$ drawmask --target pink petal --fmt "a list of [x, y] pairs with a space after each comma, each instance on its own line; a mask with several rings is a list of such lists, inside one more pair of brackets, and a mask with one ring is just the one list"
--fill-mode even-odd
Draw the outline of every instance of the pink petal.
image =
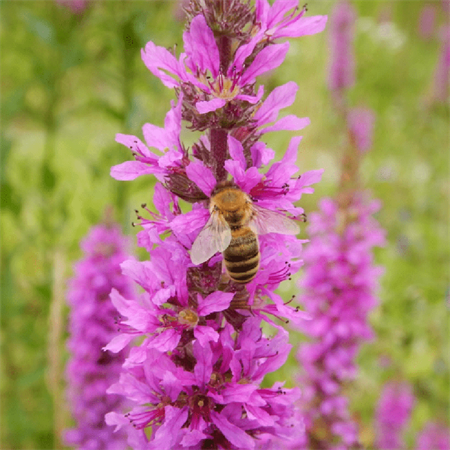
[[186, 429], [182, 429], [182, 433], [183, 431], [185, 433], [183, 438], [180, 443], [183, 447], [199, 447], [198, 445], [200, 442], [208, 437], [207, 435], [200, 431], [195, 429], [191, 430]]
[[163, 423], [157, 430], [152, 440], [148, 444], [147, 450], [173, 450], [176, 446], [181, 429], [188, 417], [188, 406], [181, 409], [167, 405], [165, 408], [165, 418]]
[[119, 352], [124, 348], [133, 340], [135, 336], [130, 334], [121, 334], [119, 335], [114, 337], [107, 345], [103, 347], [103, 350], [107, 350], [110, 351], [114, 353], [118, 353]]
[[175, 77], [168, 75], [165, 71], [178, 77], [181, 79], [185, 79], [185, 71], [182, 64], [166, 49], [163, 47], [156, 46], [153, 42], [149, 41], [141, 52], [141, 56], [143, 61], [149, 70], [162, 81], [165, 86], [172, 88], [180, 85]]
[[251, 65], [247, 68], [240, 81], [240, 85], [243, 86], [247, 84], [251, 84], [255, 82], [257, 76], [262, 74], [279, 66], [283, 61], [289, 48], [289, 44], [287, 41], [286, 43], [273, 45], [265, 48], [257, 55]]
[[214, 99], [207, 101], [200, 101], [195, 104], [195, 105], [197, 109], [200, 114], [203, 114], [214, 111], [222, 107], [226, 104], [226, 100], [219, 98], [214, 98]]
[[138, 161], [128, 161], [121, 164], [112, 167], [110, 171], [110, 175], [114, 178], [121, 181], [126, 181], [133, 180], [142, 175], [160, 173], [162, 173], [161, 169]]
[[255, 446], [255, 440], [250, 436], [243, 430], [230, 422], [222, 415], [212, 410], [210, 414], [212, 421], [218, 428], [228, 440], [231, 444], [242, 450], [247, 449], [253, 449]]
[[191, 70], [195, 73], [197, 68], [204, 73], [209, 70], [214, 78], [218, 77], [220, 58], [214, 35], [211, 29], [209, 28], [203, 15], [198, 14], [191, 22], [189, 31], [185, 32], [183, 35], [184, 44], [186, 53], [188, 56], [188, 64]]
[[129, 419], [122, 414], [121, 414], [114, 412], [110, 412], [105, 415], [105, 421], [107, 425], [111, 426], [115, 426], [114, 432], [118, 431], [118, 430], [124, 426], [128, 426], [129, 424]]
[[266, 133], [274, 131], [287, 130], [297, 131], [302, 129], [310, 124], [310, 118], [300, 118], [294, 115], [288, 115], [279, 120], [273, 125], [262, 129], [262, 133]]
[[236, 98], [237, 99], [241, 100], [246, 101], [252, 104], [256, 104], [262, 97], [264, 93], [264, 86], [260, 85], [257, 92], [256, 96], [241, 94], [243, 95], [237, 95]]
[[216, 186], [217, 182], [211, 170], [206, 167], [203, 162], [198, 160], [195, 160], [186, 167], [186, 173], [189, 179], [197, 184], [197, 185], [209, 198], [211, 195], [211, 193], [215, 186]]
[[298, 184], [302, 185], [303, 186], [307, 186], [320, 182], [324, 169], [319, 169], [317, 170], [313, 170], [303, 173], [300, 178], [298, 182]]
[[229, 153], [233, 160], [238, 161], [243, 170], [245, 170], [247, 164], [245, 158], [244, 154], [243, 147], [240, 141], [230, 135], [228, 135], [228, 145]]
[[279, 30], [274, 36], [275, 38], [292, 37], [299, 37], [307, 35], [310, 35], [322, 32], [325, 28], [327, 21], [327, 16], [313, 16], [309, 17], [301, 17], [299, 21], [294, 23], [284, 28]]
[[205, 347], [210, 341], [217, 342], [219, 338], [219, 334], [212, 328], [208, 326], [201, 326], [199, 325], [195, 327], [194, 331], [194, 335], [202, 347]]
[[116, 142], [123, 144], [127, 147], [133, 152], [145, 157], [157, 160], [158, 156], [148, 150], [147, 146], [143, 143], [140, 139], [133, 135], [127, 135], [118, 133], [115, 138]]
[[171, 328], [163, 331], [148, 343], [148, 348], [154, 348], [163, 353], [165, 352], [172, 351], [175, 349], [179, 342], [182, 334]]
[[204, 299], [198, 294], [198, 307], [197, 311], [200, 316], [206, 316], [213, 312], [217, 312], [225, 310], [229, 307], [230, 303], [234, 296], [234, 293], [226, 293], [221, 291], [217, 291], [209, 295]]
[[298, 85], [294, 82], [289, 82], [274, 89], [268, 96], [259, 109], [255, 114], [254, 118], [258, 124], [258, 126], [272, 122], [277, 119], [280, 109], [285, 108], [292, 105], [295, 99], [296, 94], [298, 90]]

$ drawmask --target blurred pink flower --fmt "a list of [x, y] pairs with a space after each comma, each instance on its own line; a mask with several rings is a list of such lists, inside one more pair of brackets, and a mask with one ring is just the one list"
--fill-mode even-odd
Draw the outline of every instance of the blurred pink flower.
[[56, 0], [56, 2], [66, 7], [71, 10], [74, 14], [79, 14], [83, 13], [85, 9], [86, 9], [89, 2], [89, 0]]
[[301, 403], [309, 442], [306, 448], [313, 446], [323, 449], [350, 448], [358, 443], [358, 429], [348, 410], [348, 400], [343, 392], [343, 385], [356, 377], [357, 369], [355, 359], [362, 342], [374, 337], [368, 321], [368, 314], [378, 302], [374, 295], [382, 268], [373, 265], [372, 247], [384, 245], [384, 233], [372, 216], [379, 208], [379, 202], [368, 200], [364, 195], [355, 193], [345, 211], [339, 208], [336, 200], [324, 199], [320, 202], [320, 212], [311, 214], [309, 227], [310, 241], [304, 252], [305, 272], [300, 284], [304, 292], [300, 298], [312, 320], [302, 322], [301, 329], [312, 341], [300, 345], [297, 357], [301, 366], [300, 382], [302, 383], [303, 395]]
[[65, 438], [68, 445], [87, 450], [100, 449], [122, 450], [126, 444], [126, 437], [124, 433], [113, 433], [103, 419], [108, 411], [124, 409], [124, 401], [121, 397], [107, 395], [106, 391], [110, 385], [118, 380], [122, 365], [125, 359], [125, 353], [114, 354], [108, 351], [103, 351], [103, 347], [117, 334], [115, 322], [117, 312], [109, 300], [110, 290], [114, 289], [131, 298], [134, 294], [131, 280], [121, 273], [119, 264], [129, 257], [128, 244], [117, 225], [100, 225], [93, 228], [81, 245], [84, 252], [84, 258], [75, 265], [75, 277], [71, 280], [68, 295], [68, 302], [70, 306], [69, 325], [70, 336], [67, 344], [71, 357], [66, 368], [66, 374], [68, 386], [68, 399], [76, 425], [75, 429], [66, 430]]
[[330, 58], [330, 62], [328, 82], [329, 89], [337, 96], [341, 96], [343, 91], [354, 85], [355, 80], [355, 63], [353, 46], [354, 34], [354, 25], [356, 18], [356, 12], [353, 6], [349, 3], [345, 1], [339, 1], [334, 7], [330, 19], [329, 40]]
[[403, 439], [403, 434], [407, 426], [415, 400], [411, 386], [404, 382], [389, 382], [384, 387], [378, 404], [375, 418], [376, 432], [376, 445], [378, 450], [397, 450], [405, 448], [405, 443]]
[[417, 437], [416, 446], [416, 450], [450, 450], [450, 429], [446, 426], [440, 423], [434, 422], [428, 422], [422, 430]]
[[450, 72], [450, 24], [442, 27], [440, 31], [441, 47], [439, 59], [435, 70], [433, 91], [434, 99], [444, 103], [448, 101], [449, 94]]
[[358, 107], [360, 108], [351, 108], [347, 116], [347, 125], [353, 142], [357, 149], [362, 152], [368, 151], [372, 146], [372, 141], [375, 118], [375, 114], [371, 109]]
[[436, 24], [436, 6], [434, 5], [428, 4], [423, 7], [419, 17], [419, 32], [420, 36], [424, 39], [430, 39], [434, 35]]

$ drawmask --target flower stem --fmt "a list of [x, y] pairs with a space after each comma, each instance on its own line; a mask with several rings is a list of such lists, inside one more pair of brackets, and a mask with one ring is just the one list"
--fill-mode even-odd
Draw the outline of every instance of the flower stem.
[[213, 157], [214, 165], [214, 172], [217, 182], [222, 181], [226, 179], [226, 172], [224, 166], [225, 161], [227, 153], [227, 131], [224, 129], [219, 128], [215, 129], [211, 129], [210, 132], [211, 152]]
[[[226, 179], [226, 173], [224, 165], [227, 154], [227, 131], [222, 128], [215, 128], [210, 130], [211, 153], [214, 161], [214, 173], [217, 181], [219, 182]], [[219, 50], [220, 62], [220, 70], [222, 74], [226, 73], [231, 59], [231, 41], [229, 37], [225, 36], [220, 36], [217, 40], [217, 45]]]

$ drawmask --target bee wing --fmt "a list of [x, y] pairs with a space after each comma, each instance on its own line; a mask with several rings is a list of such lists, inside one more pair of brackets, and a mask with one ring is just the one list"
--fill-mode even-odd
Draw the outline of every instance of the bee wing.
[[254, 212], [254, 216], [252, 220], [252, 225], [255, 227], [258, 234], [262, 234], [275, 233], [280, 234], [295, 235], [299, 233], [300, 229], [296, 222], [280, 213], [272, 211], [262, 207], [253, 204], [252, 207]]
[[191, 259], [193, 263], [197, 265], [202, 263], [212, 257], [215, 253], [224, 251], [229, 245], [231, 241], [231, 231], [225, 220], [220, 216], [218, 212], [213, 212], [205, 225], [193, 243], [191, 251]]

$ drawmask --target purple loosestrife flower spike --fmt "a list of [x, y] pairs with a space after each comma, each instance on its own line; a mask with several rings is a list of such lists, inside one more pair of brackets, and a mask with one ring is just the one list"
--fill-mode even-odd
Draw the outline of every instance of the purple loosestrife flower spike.
[[436, 23], [436, 15], [437, 11], [435, 5], [424, 5], [420, 14], [418, 27], [419, 35], [424, 39], [428, 40], [434, 35]]
[[344, 91], [352, 86], [355, 81], [355, 63], [353, 46], [354, 34], [354, 25], [356, 18], [356, 13], [353, 6], [345, 1], [337, 3], [333, 9], [330, 20], [329, 40], [330, 56], [330, 62], [328, 84], [329, 88], [340, 103]]
[[119, 227], [112, 225], [98, 225], [92, 229], [81, 245], [85, 256], [75, 267], [75, 277], [71, 280], [68, 295], [68, 301], [70, 306], [69, 327], [70, 337], [67, 343], [71, 356], [66, 369], [68, 388], [68, 399], [76, 425], [75, 429], [67, 430], [65, 436], [67, 444], [82, 449], [110, 449], [123, 450], [126, 446], [126, 435], [122, 432], [114, 434], [111, 428], [106, 425], [104, 417], [109, 410], [122, 410], [124, 402], [122, 397], [107, 395], [106, 391], [113, 382], [117, 381], [125, 358], [125, 353], [114, 354], [101, 349], [118, 333], [114, 322], [117, 312], [109, 300], [109, 294], [112, 288], [129, 297], [133, 297], [133, 288], [130, 281], [121, 273], [119, 264], [129, 257], [127, 240], [121, 235]]
[[74, 14], [81, 14], [84, 12], [88, 5], [88, 0], [56, 0], [57, 3], [62, 5], [66, 7], [71, 10]]
[[450, 64], [450, 25], [447, 24], [440, 29], [441, 49], [439, 59], [435, 70], [434, 81], [433, 94], [436, 101], [444, 103], [448, 101], [449, 96]]
[[355, 378], [357, 370], [355, 358], [362, 342], [372, 338], [373, 334], [367, 322], [368, 313], [377, 303], [373, 293], [377, 286], [377, 280], [381, 272], [379, 267], [373, 267], [372, 247], [384, 244], [384, 234], [371, 215], [380, 208], [377, 201], [368, 201], [364, 194], [354, 194], [344, 213], [335, 200], [325, 199], [320, 202], [320, 212], [310, 215], [310, 243], [304, 252], [305, 272], [301, 283], [304, 293], [301, 298], [312, 320], [304, 322], [301, 328], [313, 340], [309, 343], [302, 344], [299, 350], [298, 358], [303, 370], [301, 377], [304, 395], [302, 402], [304, 406], [305, 423], [309, 440], [307, 448], [334, 448], [332, 442], [339, 442], [347, 449], [358, 444], [357, 428], [348, 411], [348, 401], [343, 392], [343, 386]]
[[301, 380], [305, 387], [302, 405], [304, 413], [307, 438], [306, 444], [298, 444], [302, 448], [339, 449], [355, 449], [360, 447], [356, 422], [352, 419], [345, 394], [345, 385], [356, 378], [357, 370], [355, 360], [361, 344], [374, 336], [368, 322], [368, 315], [377, 303], [375, 295], [378, 279], [382, 271], [380, 267], [375, 267], [372, 254], [373, 247], [384, 245], [384, 233], [372, 216], [380, 207], [379, 202], [371, 200], [368, 194], [361, 191], [359, 168], [362, 156], [371, 146], [374, 115], [371, 110], [360, 108], [348, 109], [345, 101], [344, 92], [354, 81], [354, 65], [352, 52], [353, 26], [356, 16], [352, 7], [346, 3], [340, 3], [335, 6], [332, 19], [331, 43], [336, 52], [332, 56], [330, 87], [336, 95], [340, 108], [339, 112], [347, 118], [348, 140], [341, 159], [341, 178], [336, 199], [321, 200], [319, 212], [310, 216], [310, 243], [304, 253], [305, 274], [300, 284], [304, 292], [301, 299], [312, 320], [303, 323], [301, 329], [311, 338], [310, 342], [301, 345], [297, 356], [302, 367]]
[[440, 423], [428, 422], [419, 434], [417, 438], [416, 447], [417, 450], [450, 450], [450, 431], [448, 427]]
[[[263, 134], [281, 130], [300, 130], [309, 124], [309, 119], [289, 115], [279, 119], [280, 110], [293, 104], [298, 87], [293, 81], [278, 87], [264, 98], [264, 86], [256, 86], [257, 77], [282, 63], [290, 45], [280, 39], [314, 34], [323, 30], [327, 18], [322, 16], [305, 17], [305, 9], [298, 9], [298, 2], [277, 0], [271, 7], [266, 0], [257, 0], [254, 8], [248, 0], [193, 0], [187, 8], [188, 24], [183, 36], [185, 50], [179, 57], [149, 41], [142, 52], [142, 58], [148, 69], [177, 94], [162, 128], [148, 123], [142, 128], [145, 143], [135, 136], [118, 134], [115, 140], [130, 148], [135, 159], [111, 168], [112, 176], [120, 180], [132, 180], [140, 176], [154, 175], [157, 179], [153, 200], [156, 212], [142, 204], [143, 212], [137, 212], [138, 223], [143, 228], [138, 234], [138, 244], [149, 252], [149, 260], [139, 262], [132, 259], [121, 264], [122, 271], [141, 287], [139, 296], [131, 298], [113, 289], [110, 299], [120, 313], [119, 334], [104, 348], [117, 353], [133, 341], [140, 344], [131, 348], [119, 380], [108, 392], [126, 397], [132, 405], [129, 413], [112, 412], [106, 415], [107, 423], [127, 432], [129, 445], [134, 449], [158, 450], [215, 448], [252, 449], [278, 442], [297, 442], [303, 433], [301, 418], [294, 404], [299, 399], [299, 389], [285, 389], [280, 382], [268, 389], [260, 386], [266, 374], [278, 369], [285, 362], [290, 350], [287, 332], [273, 320], [301, 322], [305, 315], [273, 291], [301, 267], [302, 241], [291, 234], [283, 234], [268, 223], [259, 237], [259, 270], [248, 284], [235, 283], [224, 269], [222, 248], [198, 265], [191, 258], [193, 244], [201, 232], [222, 228], [231, 232], [230, 225], [217, 222], [209, 209], [210, 201], [225, 180], [246, 195], [247, 205], [292, 224], [293, 219], [302, 215], [303, 209], [295, 204], [303, 195], [313, 192], [312, 185], [320, 181], [322, 170], [314, 170], [298, 175], [297, 157], [301, 136], [293, 137], [280, 160], [272, 163], [276, 153], [261, 141]], [[180, 140], [183, 120], [191, 130], [202, 132], [200, 138], [188, 149]], [[271, 337], [264, 335], [261, 328], [262, 320], [276, 330]], [[184, 214], [179, 204], [184, 201], [191, 203], [193, 208]], [[211, 233], [211, 243], [222, 242], [222, 233]]]
[[379, 401], [376, 413], [376, 448], [383, 450], [395, 450], [405, 448], [405, 444], [402, 436], [407, 426], [415, 399], [411, 387], [407, 383], [391, 382], [385, 385]]
[[353, 108], [348, 112], [347, 119], [349, 132], [352, 140], [356, 148], [361, 152], [365, 152], [372, 147], [372, 140], [375, 117], [373, 111], [367, 108]]

